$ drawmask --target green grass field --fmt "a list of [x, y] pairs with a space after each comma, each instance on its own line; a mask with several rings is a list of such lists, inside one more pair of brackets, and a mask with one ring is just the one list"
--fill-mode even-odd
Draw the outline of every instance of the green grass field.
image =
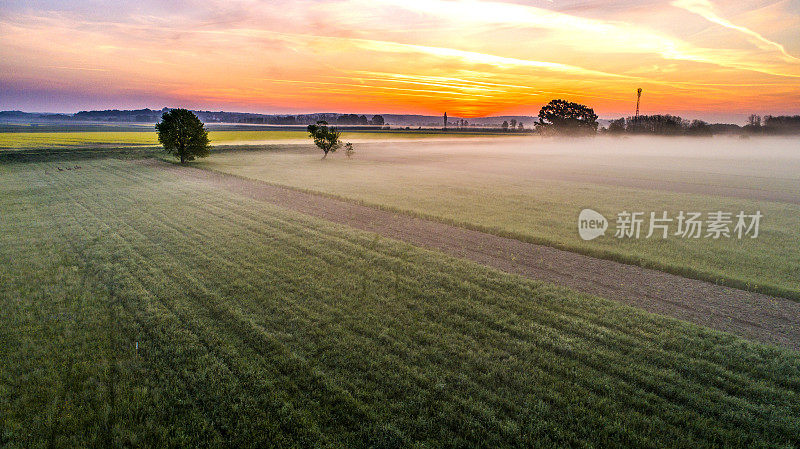
[[[26, 129], [25, 131], [11, 132], [0, 132], [0, 150], [12, 150], [31, 149], [105, 147], [118, 146], [151, 146], [159, 144], [154, 130], [138, 131], [131, 130], [121, 131], [73, 131], [37, 132]], [[308, 134], [303, 131], [261, 130], [213, 130], [209, 132], [209, 137], [213, 145], [248, 145], [290, 141], [295, 143], [308, 141]], [[443, 138], [442, 133], [408, 132], [399, 131], [385, 132], [367, 132], [347, 131], [342, 134], [343, 139], [358, 142], [381, 140], [434, 140]], [[461, 137], [466, 138], [474, 138], [474, 134], [461, 134], [454, 132], [446, 134], [447, 138]]]
[[91, 132], [6, 132], [0, 133], [0, 149], [35, 149], [102, 146], [125, 146], [158, 145], [157, 135], [153, 132], [129, 131], [107, 131]]
[[81, 161], [82, 169], [57, 173], [53, 163], [0, 164], [0, 397], [0, 445], [7, 447], [166, 446], [407, 447], [788, 447], [800, 445], [800, 355], [522, 278], [283, 210], [131, 161], [107, 160]]
[[[469, 147], [458, 144], [424, 146], [416, 145], [359, 145], [355, 158], [350, 160], [338, 155], [322, 162], [317, 151], [292, 145], [273, 151], [224, 152], [200, 162], [201, 166], [254, 179], [337, 196], [502, 235], [697, 278], [800, 300], [800, 205], [781, 202], [619, 186], [566, 179], [587, 175], [638, 182], [642, 179], [684, 180], [692, 175], [697, 181], [693, 188], [706, 189], [743, 187], [762, 193], [778, 195], [800, 187], [795, 159], [762, 167], [733, 157], [715, 156], [706, 160], [649, 155], [617, 157], [594, 150], [580, 156], [569, 154], [569, 143], [553, 143], [553, 149], [538, 151], [536, 141], [526, 148], [505, 150], [492, 143]], [[617, 239], [610, 228], [608, 235], [586, 243], [577, 236], [577, 215], [585, 206], [600, 212], [612, 221], [620, 211], [668, 212], [674, 218], [680, 210], [709, 212], [718, 210], [732, 212], [760, 210], [764, 216], [757, 239], [683, 239], [675, 236], [664, 240], [644, 238], [648, 231], [646, 222], [640, 239]], [[774, 174], [772, 179], [760, 175], [766, 170]]]

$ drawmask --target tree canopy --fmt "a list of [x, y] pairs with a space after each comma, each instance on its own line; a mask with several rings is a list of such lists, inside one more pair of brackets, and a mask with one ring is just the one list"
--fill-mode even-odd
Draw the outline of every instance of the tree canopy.
[[323, 159], [326, 158], [329, 152], [335, 152], [341, 145], [340, 136], [341, 138], [341, 132], [334, 127], [328, 127], [327, 122], [323, 121], [318, 121], [317, 124], [308, 125], [307, 130], [310, 136], [313, 140], [316, 146], [323, 150], [324, 154]]
[[169, 154], [179, 157], [182, 164], [198, 157], [207, 157], [210, 153], [210, 144], [207, 131], [204, 125], [194, 113], [185, 109], [173, 109], [162, 114], [161, 121], [155, 125], [158, 135], [158, 140]]
[[336, 123], [340, 125], [368, 125], [369, 121], [365, 115], [349, 114], [344, 114], [337, 117]]
[[686, 125], [681, 117], [667, 114], [656, 114], [654, 115], [643, 115], [636, 117], [628, 117], [626, 122], [627, 132], [630, 133], [668, 135], [679, 135], [684, 134]]
[[560, 134], [592, 134], [596, 132], [598, 124], [597, 117], [592, 108], [579, 104], [559, 99], [554, 99], [542, 108], [538, 114], [539, 120], [538, 124], [541, 128], [553, 131]]
[[626, 132], [626, 123], [624, 118], [620, 118], [610, 122], [608, 127], [607, 132], [611, 134], [621, 134]]
[[709, 124], [704, 121], [700, 120], [693, 120], [686, 128], [685, 132], [687, 135], [698, 136], [710, 136], [714, 134]]

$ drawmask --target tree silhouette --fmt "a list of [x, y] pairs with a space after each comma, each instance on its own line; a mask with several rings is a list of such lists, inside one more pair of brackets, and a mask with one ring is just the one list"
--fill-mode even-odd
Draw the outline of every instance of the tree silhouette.
[[382, 126], [385, 124], [384, 116], [380, 115], [374, 115], [371, 120], [373, 125]]
[[753, 133], [762, 131], [762, 119], [760, 115], [753, 114], [748, 117], [748, 123], [744, 126], [744, 130], [749, 132], [753, 132]]
[[198, 117], [190, 111], [185, 109], [173, 109], [162, 114], [161, 121], [155, 125], [158, 135], [158, 139], [168, 153], [179, 157], [181, 165], [198, 157], [207, 157], [210, 153], [210, 145], [207, 131]]
[[655, 115], [641, 115], [637, 117], [628, 117], [627, 120], [626, 132], [637, 134], [678, 135], [684, 134], [686, 126], [683, 119], [679, 116], [657, 114]]
[[763, 118], [762, 126], [765, 133], [774, 134], [796, 134], [800, 133], [800, 115], [790, 116], [776, 116], [768, 115]]
[[336, 123], [342, 125], [368, 125], [369, 123], [367, 118], [364, 114], [360, 116], [356, 114], [344, 114], [337, 117]]
[[608, 127], [607, 132], [611, 134], [620, 134], [625, 133], [626, 129], [625, 118], [619, 118], [621, 119], [614, 120], [610, 122]]
[[561, 134], [592, 134], [596, 133], [598, 124], [597, 117], [592, 108], [580, 104], [574, 103], [559, 99], [552, 100], [540, 110], [538, 126], [543, 129], [552, 131]]
[[341, 133], [334, 127], [328, 127], [326, 121], [318, 121], [317, 124], [308, 125], [307, 130], [310, 136], [313, 140], [316, 146], [323, 150], [324, 154], [323, 159], [325, 159], [329, 152], [335, 152], [341, 145], [340, 136], [341, 138]]
[[694, 120], [687, 127], [685, 131], [687, 135], [698, 136], [709, 136], [713, 135], [711, 127], [705, 122], [701, 120]]

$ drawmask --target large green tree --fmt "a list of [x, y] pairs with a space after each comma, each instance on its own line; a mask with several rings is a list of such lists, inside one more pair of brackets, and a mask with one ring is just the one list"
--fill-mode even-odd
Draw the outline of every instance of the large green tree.
[[317, 124], [308, 125], [307, 130], [310, 136], [313, 140], [316, 146], [323, 150], [324, 154], [323, 159], [325, 159], [329, 152], [335, 152], [341, 145], [340, 136], [341, 138], [341, 132], [334, 127], [329, 127], [325, 121], [318, 121]]
[[559, 134], [594, 134], [598, 126], [597, 120], [598, 116], [594, 113], [593, 109], [587, 106], [559, 99], [553, 99], [539, 111], [539, 121], [537, 125], [544, 130], [553, 132]]
[[169, 154], [179, 157], [182, 164], [193, 160], [198, 157], [207, 157], [210, 152], [210, 144], [207, 131], [198, 117], [190, 111], [185, 109], [173, 109], [163, 113], [161, 120], [156, 126], [159, 141]]

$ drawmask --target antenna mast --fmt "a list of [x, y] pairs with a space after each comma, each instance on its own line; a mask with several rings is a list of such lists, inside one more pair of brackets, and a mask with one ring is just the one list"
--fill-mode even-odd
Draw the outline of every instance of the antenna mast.
[[642, 92], [642, 88], [638, 88], [637, 93], [637, 97], [635, 115], [635, 121], [638, 121], [639, 113], [640, 100]]

